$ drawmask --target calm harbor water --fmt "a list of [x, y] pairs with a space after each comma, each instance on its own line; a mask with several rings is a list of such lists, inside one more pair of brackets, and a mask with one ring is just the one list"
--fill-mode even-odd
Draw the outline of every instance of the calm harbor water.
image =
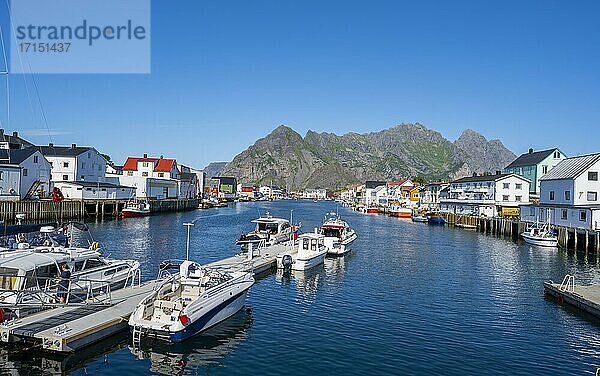
[[93, 235], [115, 257], [140, 259], [146, 279], [154, 277], [159, 263], [165, 258], [185, 258], [185, 230], [181, 223], [193, 220], [191, 258], [204, 263], [227, 257], [237, 251], [234, 242], [241, 232], [251, 229], [249, 221], [268, 210], [275, 216], [289, 217], [292, 208], [295, 222], [302, 221], [302, 231], [310, 231], [319, 224], [327, 211], [338, 210], [360, 236], [353, 244], [353, 252], [345, 257], [326, 259], [325, 265], [305, 273], [294, 273], [288, 276], [272, 273], [259, 278], [248, 296], [246, 308], [230, 320], [187, 342], [176, 345], [151, 343], [135, 354], [129, 347], [126, 333], [67, 358], [42, 355], [37, 351], [0, 350], [0, 374], [47, 374], [51, 373], [125, 375], [245, 375], [250, 374], [281, 375], [335, 374], [346, 375], [422, 375], [433, 374], [556, 375], [593, 374], [599, 365], [600, 322], [543, 297], [542, 281], [551, 279], [558, 282], [567, 273], [574, 274], [578, 283], [600, 283], [600, 269], [594, 256], [587, 258], [563, 251], [539, 249], [464, 230], [432, 226], [383, 216], [355, 213], [330, 202], [279, 201], [270, 203], [241, 203], [225, 208], [91, 224]]

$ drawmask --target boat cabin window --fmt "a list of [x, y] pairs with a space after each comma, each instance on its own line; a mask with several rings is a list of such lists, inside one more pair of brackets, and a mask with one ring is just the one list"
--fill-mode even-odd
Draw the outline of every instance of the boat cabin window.
[[75, 262], [74, 268], [74, 272], [82, 271], [85, 260], [81, 260], [83, 261], [79, 261]]
[[340, 230], [335, 228], [331, 228], [325, 227], [323, 233], [326, 237], [340, 237]]
[[276, 223], [258, 223], [258, 231], [261, 232], [266, 232], [272, 234], [276, 234], [278, 229], [278, 227]]
[[17, 278], [18, 273], [18, 269], [0, 267], [0, 288], [9, 290], [13, 289]]
[[315, 239], [311, 239], [311, 249], [312, 251], [316, 251], [317, 249], [317, 241]]
[[309, 248], [309, 239], [305, 238], [304, 240], [303, 238], [303, 249], [308, 250]]
[[98, 259], [88, 259], [85, 264], [84, 269], [87, 270], [100, 267], [105, 265], [105, 263]]
[[[33, 274], [33, 270], [31, 270], [26, 272], [25, 276], [25, 280], [23, 289], [27, 289], [35, 287], [38, 287], [38, 283], [37, 279]], [[45, 284], [46, 281], [42, 281], [42, 284]]]

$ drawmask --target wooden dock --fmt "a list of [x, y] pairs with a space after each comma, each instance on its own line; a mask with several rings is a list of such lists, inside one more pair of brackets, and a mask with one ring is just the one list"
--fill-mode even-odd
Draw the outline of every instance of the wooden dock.
[[591, 285], [587, 286], [575, 285], [573, 276], [566, 276], [562, 284], [547, 282], [544, 283], [544, 290], [545, 294], [555, 297], [560, 304], [567, 303], [595, 316], [600, 317], [600, 285]]
[[[116, 333], [128, 329], [128, 319], [134, 309], [161, 281], [157, 280], [152, 280], [133, 287], [129, 287], [112, 292], [109, 299], [104, 299], [107, 304], [93, 304], [74, 306], [59, 307], [39, 312], [20, 319], [0, 324], [0, 341], [6, 343], [13, 343], [38, 347], [48, 351], [64, 353], [73, 352], [96, 343]], [[276, 267], [276, 257], [278, 253], [289, 250], [287, 245], [277, 245], [254, 250], [251, 258], [247, 253], [234, 256], [205, 265], [229, 271], [251, 271], [255, 275], [264, 273]], [[103, 301], [103, 297], [96, 297], [96, 301]]]

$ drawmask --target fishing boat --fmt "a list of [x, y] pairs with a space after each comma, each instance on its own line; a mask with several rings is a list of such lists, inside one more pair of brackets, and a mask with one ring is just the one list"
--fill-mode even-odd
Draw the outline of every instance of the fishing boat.
[[548, 217], [546, 222], [540, 223], [536, 220], [537, 221], [526, 228], [525, 232], [521, 233], [521, 236], [526, 243], [533, 245], [545, 247], [558, 247], [558, 239], [555, 232], [550, 228], [550, 221], [549, 217], [550, 213], [548, 213]]
[[203, 266], [195, 262], [187, 260], [179, 264], [179, 272], [164, 280], [154, 292], [142, 300], [134, 310], [129, 320], [129, 324], [134, 336], [134, 342], [136, 336], [146, 335], [175, 342], [180, 342], [196, 334], [200, 333], [232, 316], [244, 306], [246, 296], [249, 289], [255, 282], [251, 272], [228, 272]]
[[420, 215], [413, 215], [411, 219], [415, 222], [428, 222], [428, 220], [427, 216], [419, 214]]
[[235, 243], [241, 247], [243, 251], [247, 250], [251, 243], [255, 249], [261, 245], [261, 243], [267, 246], [278, 244], [289, 240], [294, 237], [297, 230], [295, 226], [291, 225], [290, 221], [286, 219], [272, 217], [268, 211], [265, 216], [262, 216], [252, 221], [255, 225], [255, 230], [247, 233], [242, 233], [240, 237]]
[[[96, 293], [116, 290], [132, 283], [140, 277], [140, 263], [136, 260], [122, 260], [103, 257], [98, 242], [91, 241], [88, 248], [68, 246], [68, 242], [60, 243], [65, 238], [64, 234], [58, 234], [52, 226], [45, 226], [40, 229], [40, 234], [31, 236], [26, 241], [23, 233], [18, 234], [20, 241], [4, 248], [0, 255], [0, 315], [1, 321], [21, 317], [34, 312], [60, 304], [81, 304]], [[67, 264], [71, 273], [65, 300], [60, 302], [58, 298], [59, 286], [58, 275], [62, 264]], [[86, 228], [84, 224], [79, 224], [80, 229]]]
[[442, 215], [438, 213], [431, 213], [427, 214], [427, 220], [429, 224], [442, 224], [442, 225], [446, 223], [446, 221]]
[[148, 216], [150, 215], [150, 203], [145, 200], [130, 200], [123, 209], [121, 215], [122, 218], [128, 218]]
[[366, 213], [375, 214], [379, 213], [379, 210], [377, 206], [368, 206], [366, 209]]
[[320, 228], [319, 233], [325, 236], [325, 244], [328, 248], [328, 253], [335, 255], [343, 255], [350, 250], [346, 247], [357, 238], [356, 231], [349, 227], [348, 223], [342, 219], [340, 217], [337, 213], [327, 213], [323, 223]]
[[285, 269], [297, 271], [308, 270], [318, 265], [323, 264], [325, 257], [328, 252], [328, 248], [325, 244], [325, 235], [314, 232], [303, 234], [298, 237], [297, 248], [297, 252], [290, 251], [281, 253], [276, 256], [278, 269]]
[[389, 215], [393, 217], [404, 218], [411, 218], [412, 214], [412, 209], [404, 206], [405, 205], [399, 204], [394, 204], [390, 206], [389, 211]]

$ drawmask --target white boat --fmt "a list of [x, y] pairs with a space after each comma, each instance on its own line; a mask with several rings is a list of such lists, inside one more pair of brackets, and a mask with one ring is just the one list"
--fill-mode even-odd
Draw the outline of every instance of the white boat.
[[521, 233], [521, 236], [526, 243], [538, 246], [549, 247], [558, 247], [558, 239], [554, 231], [550, 230], [549, 225], [546, 223], [541, 225], [537, 224], [537, 223], [533, 225], [528, 227], [525, 232]]
[[[89, 248], [71, 247], [59, 244], [50, 235], [56, 233], [52, 227], [46, 226], [40, 230], [46, 237], [41, 246], [35, 246], [25, 242], [17, 243], [16, 249], [6, 249], [0, 253], [0, 314], [4, 320], [24, 316], [30, 313], [59, 304], [81, 304], [98, 293], [122, 288], [140, 278], [140, 263], [135, 260], [117, 260], [103, 257], [97, 242], [92, 242]], [[68, 265], [71, 273], [65, 301], [61, 302], [58, 297], [60, 268], [62, 264]]]
[[123, 218], [128, 218], [148, 216], [151, 214], [150, 207], [150, 203], [145, 200], [132, 200], [127, 202], [126, 206], [122, 209], [121, 216]]
[[335, 255], [343, 255], [349, 251], [348, 245], [354, 241], [357, 237], [355, 230], [351, 229], [346, 221], [342, 220], [337, 213], [327, 213], [324, 221], [320, 228], [319, 233], [325, 236], [324, 244], [328, 247], [328, 253]]
[[283, 252], [277, 255], [277, 267], [280, 269], [289, 269], [297, 271], [307, 270], [323, 263], [329, 248], [325, 244], [325, 237], [323, 234], [315, 233], [307, 233], [299, 236], [296, 244], [297, 252], [291, 250], [287, 252]]
[[428, 220], [427, 216], [423, 215], [413, 215], [411, 219], [415, 222], [428, 222]]
[[142, 335], [154, 336], [174, 342], [180, 342], [213, 326], [230, 317], [243, 307], [248, 290], [255, 283], [251, 272], [224, 272], [217, 269], [203, 267], [197, 263], [187, 260], [179, 264], [179, 273], [165, 279], [155, 292], [144, 298], [134, 310], [129, 320], [129, 326], [133, 332], [134, 340]]
[[404, 218], [411, 218], [412, 214], [412, 209], [408, 207], [404, 206], [404, 204], [396, 203], [392, 204], [389, 208], [389, 215], [393, 217]]
[[272, 217], [268, 211], [265, 216], [252, 221], [252, 223], [256, 224], [254, 231], [244, 234], [244, 232], [236, 242], [236, 244], [241, 246], [242, 250], [247, 250], [250, 243], [252, 243], [255, 250], [262, 242], [265, 246], [269, 246], [281, 243], [291, 239], [296, 231], [296, 227], [292, 225], [289, 220], [281, 218]]

